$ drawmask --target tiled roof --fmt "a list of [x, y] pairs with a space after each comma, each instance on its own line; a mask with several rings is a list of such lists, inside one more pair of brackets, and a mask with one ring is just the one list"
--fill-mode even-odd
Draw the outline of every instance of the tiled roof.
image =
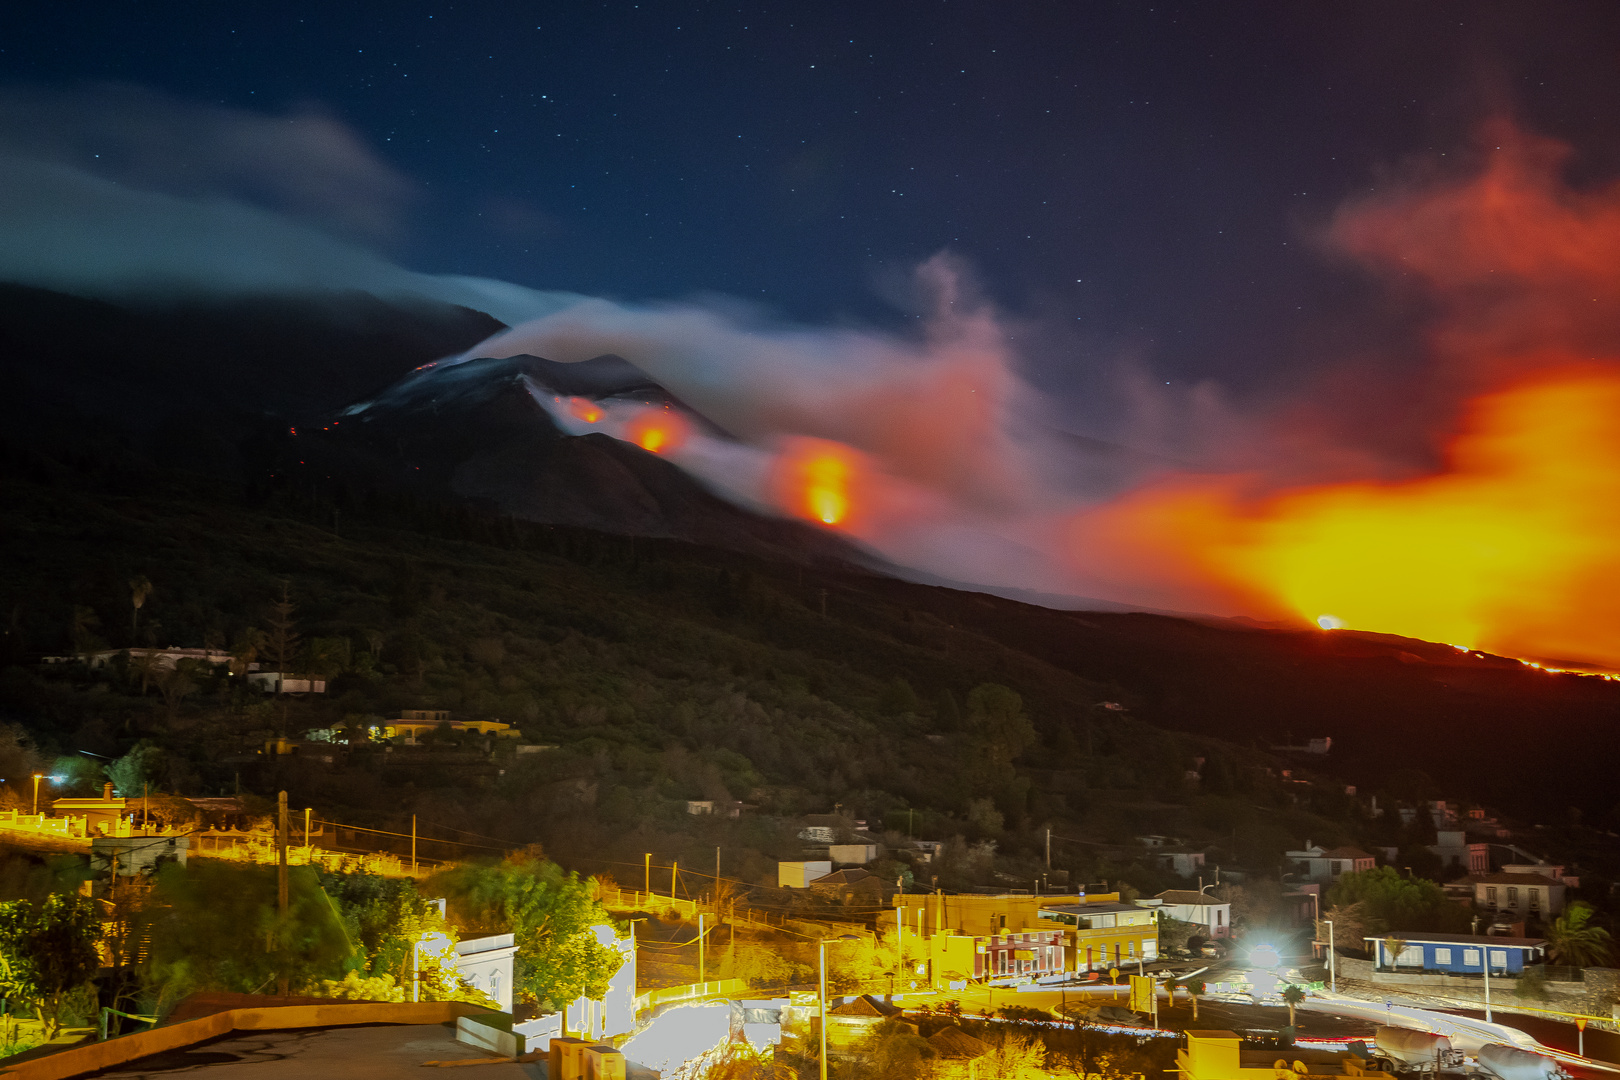
[[1493, 873], [1482, 875], [1473, 875], [1459, 880], [1458, 884], [1517, 885], [1554, 885], [1563, 886], [1563, 881], [1532, 873]]
[[1353, 847], [1343, 846], [1324, 851], [1321, 857], [1333, 859], [1342, 859], [1363, 860], [1375, 858], [1372, 854]]
[[941, 1030], [928, 1040], [941, 1057], [952, 1059], [975, 1059], [991, 1053], [992, 1046], [964, 1032], [959, 1027], [951, 1026]]
[[885, 1018], [901, 1014], [903, 1010], [894, 1006], [884, 1004], [870, 995], [863, 995], [828, 1011], [830, 1015], [852, 1017]]

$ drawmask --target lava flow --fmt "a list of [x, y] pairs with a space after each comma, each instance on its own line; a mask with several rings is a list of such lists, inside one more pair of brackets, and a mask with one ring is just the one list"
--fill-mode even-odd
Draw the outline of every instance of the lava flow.
[[648, 452], [663, 454], [676, 450], [685, 442], [689, 434], [689, 424], [684, 417], [666, 406], [662, 409], [649, 408], [637, 413], [625, 427], [625, 437]]
[[791, 513], [832, 526], [846, 526], [853, 509], [852, 491], [858, 481], [860, 466], [857, 452], [841, 444], [818, 439], [796, 438], [789, 442], [778, 461], [774, 485], [778, 504]]

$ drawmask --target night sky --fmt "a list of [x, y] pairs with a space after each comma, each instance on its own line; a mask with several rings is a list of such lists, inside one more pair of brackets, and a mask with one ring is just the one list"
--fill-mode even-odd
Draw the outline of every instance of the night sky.
[[[191, 101], [279, 116], [318, 110], [347, 126], [406, 182], [371, 246], [414, 270], [473, 274], [627, 300], [732, 295], [796, 320], [892, 324], [906, 316], [890, 302], [909, 268], [942, 249], [962, 257], [1005, 310], [1038, 317], [1055, 348], [1139, 355], [1168, 377], [1212, 376], [1242, 392], [1373, 344], [1396, 323], [1362, 273], [1324, 256], [1311, 236], [1333, 207], [1415, 156], [1458, 153], [1481, 116], [1503, 110], [1579, 149], [1576, 180], [1610, 179], [1620, 165], [1620, 8], [1612, 4], [1206, 3], [427, 4], [400, 0], [369, 4], [76, 3], [8, 5], [0, 21], [0, 75], [6, 87], [71, 89], [112, 81]], [[1033, 376], [1061, 394], [1065, 365], [1051, 362]]]

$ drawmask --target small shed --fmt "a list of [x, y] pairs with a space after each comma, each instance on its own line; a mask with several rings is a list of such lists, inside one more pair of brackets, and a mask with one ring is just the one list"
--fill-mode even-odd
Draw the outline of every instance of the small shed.
[[937, 1056], [935, 1069], [942, 1080], [968, 1080], [976, 1077], [977, 1070], [974, 1065], [991, 1054], [993, 1048], [986, 1042], [968, 1034], [954, 1025], [944, 1028], [928, 1039]]
[[[1413, 932], [1409, 934], [1396, 933], [1385, 937], [1367, 937], [1370, 952], [1377, 957], [1378, 967], [1383, 970], [1456, 974], [1483, 974], [1488, 951], [1491, 974], [1517, 975], [1527, 967], [1544, 962], [1546, 943], [1545, 939], [1533, 938]], [[1397, 955], [1391, 955], [1390, 939], [1402, 944]]]

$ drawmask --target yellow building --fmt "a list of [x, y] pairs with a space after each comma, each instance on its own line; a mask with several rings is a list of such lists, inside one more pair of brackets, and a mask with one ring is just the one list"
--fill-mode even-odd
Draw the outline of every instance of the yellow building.
[[415, 742], [443, 727], [454, 733], [473, 732], [482, 735], [492, 734], [499, 738], [521, 738], [521, 732], [512, 728], [510, 724], [497, 721], [452, 721], [448, 711], [432, 710], [405, 710], [400, 718], [388, 721], [382, 732], [385, 738], [403, 738], [409, 742]]
[[924, 959], [921, 971], [935, 986], [971, 980], [1025, 982], [1069, 971], [1105, 969], [1158, 958], [1158, 927], [1152, 911], [1119, 901], [1118, 892], [1092, 895], [964, 894], [896, 895], [895, 903], [899, 925], [908, 939], [925, 944], [907, 951]]
[[1351, 1053], [1293, 1047], [1267, 1048], [1245, 1046], [1236, 1032], [1222, 1030], [1187, 1030], [1187, 1049], [1177, 1051], [1177, 1068], [1183, 1080], [1305, 1080], [1310, 1077], [1348, 1077], [1385, 1076], [1384, 1062], [1359, 1057]]

